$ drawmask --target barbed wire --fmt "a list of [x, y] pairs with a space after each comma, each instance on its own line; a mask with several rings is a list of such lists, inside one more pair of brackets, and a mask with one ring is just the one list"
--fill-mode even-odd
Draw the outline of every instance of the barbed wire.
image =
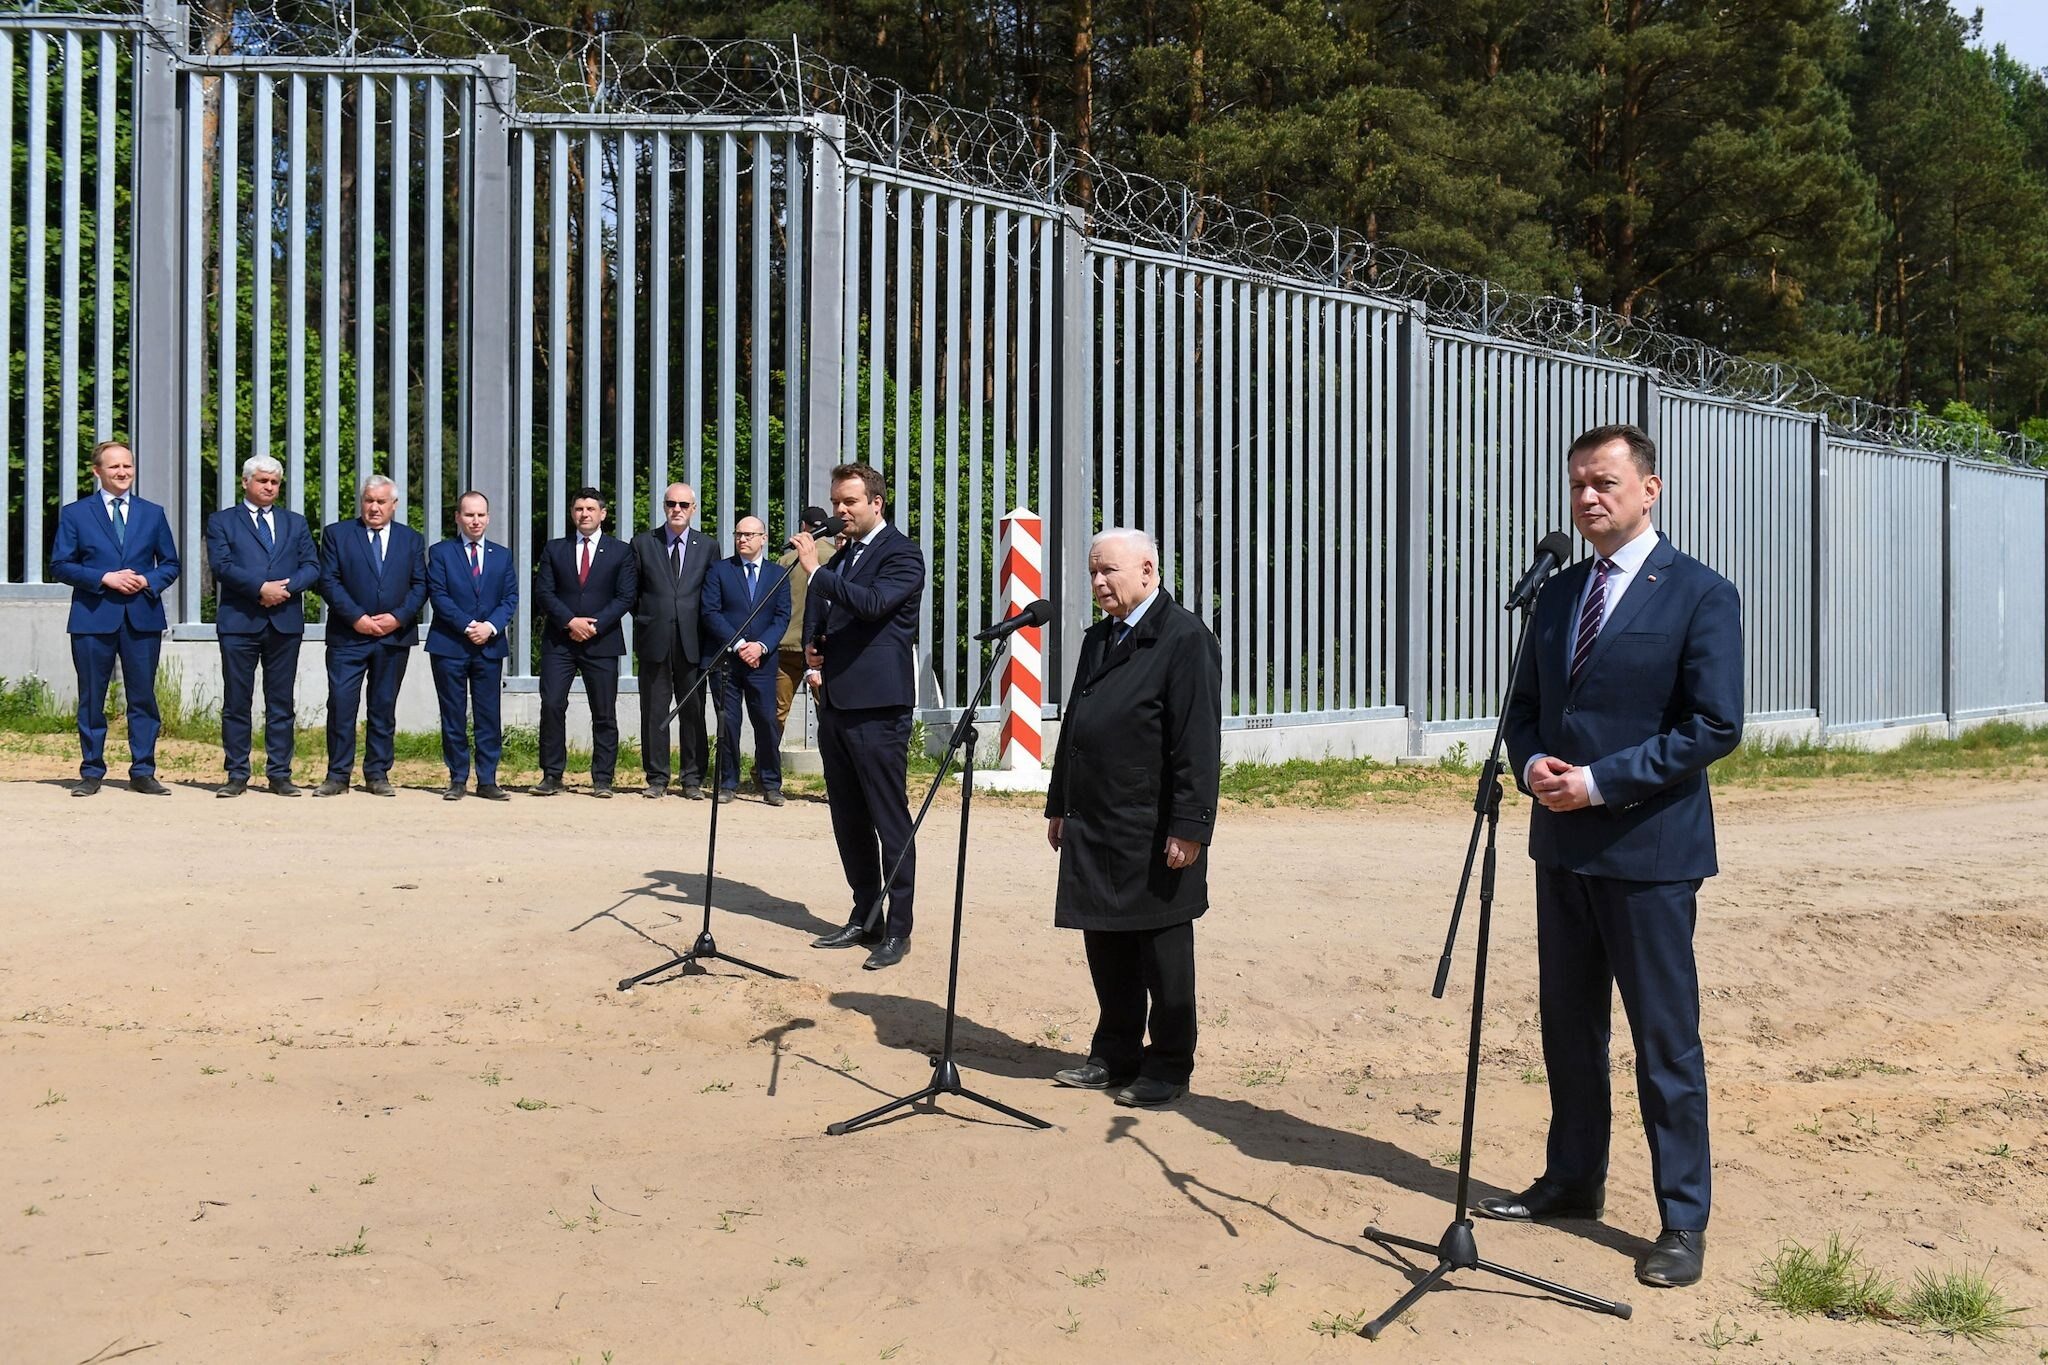
[[[1641, 367], [1672, 388], [1808, 412], [1846, 436], [2029, 465], [2048, 462], [2048, 446], [2027, 438], [1840, 393], [1800, 366], [1740, 356], [1579, 299], [1522, 292], [1439, 266], [1351, 230], [1235, 204], [1180, 183], [1130, 171], [1065, 145], [1051, 124], [1005, 110], [972, 111], [805, 51], [798, 41], [649, 36], [610, 27], [601, 14], [582, 28], [543, 23], [481, 5], [406, 4], [377, 0], [312, 5], [196, 0], [189, 34], [151, 34], [182, 57], [190, 52], [289, 57], [473, 60], [484, 54], [504, 55], [515, 67], [520, 112], [539, 114], [843, 117], [847, 159], [1081, 211], [1090, 236], [1242, 269], [1279, 282], [1312, 282], [1399, 304], [1420, 304], [1438, 326]], [[136, 16], [133, 0], [40, 6], [41, 11]]]

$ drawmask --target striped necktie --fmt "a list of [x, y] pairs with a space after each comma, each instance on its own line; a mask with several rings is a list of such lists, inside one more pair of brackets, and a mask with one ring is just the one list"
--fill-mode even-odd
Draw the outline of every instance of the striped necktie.
[[1576, 685], [1590, 656], [1605, 619], [1606, 592], [1609, 576], [1615, 565], [1612, 559], [1603, 557], [1596, 562], [1596, 570], [1580, 614], [1570, 669], [1570, 683]]

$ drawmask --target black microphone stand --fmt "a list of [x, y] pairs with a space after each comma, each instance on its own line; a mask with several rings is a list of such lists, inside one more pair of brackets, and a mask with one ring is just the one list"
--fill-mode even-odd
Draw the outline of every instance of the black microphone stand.
[[1483, 830], [1484, 848], [1479, 891], [1479, 913], [1454, 1219], [1435, 1245], [1367, 1227], [1361, 1235], [1378, 1245], [1436, 1255], [1436, 1264], [1385, 1312], [1363, 1325], [1361, 1335], [1376, 1340], [1393, 1321], [1454, 1271], [1480, 1270], [1561, 1298], [1569, 1303], [1626, 1320], [1633, 1311], [1627, 1303], [1607, 1300], [1479, 1257], [1468, 1205], [1491, 915], [1495, 889], [1497, 834], [1501, 801], [1500, 779], [1505, 767], [1501, 756], [1508, 702], [1531, 631], [1533, 603], [1521, 603], [1522, 621], [1509, 665], [1507, 690], [1503, 695], [1496, 727], [1479, 780], [1474, 820], [1432, 994], [1438, 1000], [1445, 995], [1458, 928]]
[[[1004, 652], [1000, 644], [993, 652], [978, 684], [948, 742], [948, 748], [911, 828], [912, 844], [941, 784], [945, 781], [955, 749], [961, 754], [962, 791], [944, 1032], [941, 1052], [929, 1056], [933, 1075], [926, 1087], [847, 1120], [829, 1125], [826, 1133], [839, 1136], [866, 1126], [895, 1111], [948, 1094], [970, 1100], [1042, 1130], [1051, 1124], [965, 1087], [954, 1054], [961, 941], [968, 844], [975, 761], [977, 712]], [[880, 906], [870, 912], [870, 925]]]
[[691, 700], [716, 677], [714, 741], [706, 760], [712, 787], [712, 802], [708, 829], [703, 901], [703, 918], [700, 932], [689, 950], [654, 968], [619, 981], [617, 989], [622, 992], [661, 974], [709, 961], [722, 961], [774, 979], [790, 980], [794, 977], [735, 957], [719, 950], [710, 928], [712, 910], [719, 807], [718, 760], [729, 740], [725, 728], [724, 681], [735, 646], [771, 599], [774, 593], [760, 590], [751, 610], [732, 638], [728, 639], [701, 671], [699, 677], [670, 710], [662, 725], [665, 731]]

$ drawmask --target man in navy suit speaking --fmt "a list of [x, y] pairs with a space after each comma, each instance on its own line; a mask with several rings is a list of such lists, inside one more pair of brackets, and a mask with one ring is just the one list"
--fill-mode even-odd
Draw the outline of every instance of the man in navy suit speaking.
[[755, 781], [767, 805], [781, 806], [780, 729], [776, 716], [778, 671], [777, 648], [792, 615], [789, 570], [765, 556], [766, 530], [761, 519], [749, 515], [738, 522], [734, 532], [735, 554], [710, 565], [702, 589], [702, 620], [708, 632], [701, 643], [706, 658], [735, 641], [719, 699], [718, 801], [733, 800], [738, 788], [742, 703], [750, 717], [755, 741]]
[[[871, 946], [865, 969], [893, 967], [907, 953], [912, 926], [915, 859], [907, 797], [907, 759], [912, 719], [918, 605], [927, 570], [919, 545], [884, 520], [882, 475], [866, 464], [842, 464], [831, 471], [831, 509], [844, 520], [844, 547], [822, 568], [814, 537], [799, 531], [790, 542], [809, 578], [805, 631], [809, 675], [819, 709], [818, 740], [837, 848], [855, 901], [847, 926], [813, 942], [819, 948]], [[887, 892], [887, 926], [878, 934], [867, 932], [866, 920]], [[882, 878], [889, 867], [896, 870], [887, 888]]]
[[456, 801], [464, 796], [471, 767], [471, 717], [474, 721], [473, 747], [478, 796], [492, 800], [509, 800], [496, 778], [502, 750], [501, 681], [503, 664], [510, 651], [505, 637], [518, 603], [517, 578], [510, 551], [485, 538], [491, 520], [487, 496], [474, 490], [461, 494], [456, 507], [459, 536], [436, 543], [428, 552], [427, 582], [434, 613], [425, 645], [439, 703], [444, 759], [450, 779], [442, 798]]
[[418, 618], [426, 598], [423, 536], [394, 517], [399, 490], [387, 475], [370, 475], [361, 482], [358, 518], [329, 525], [322, 532], [320, 592], [330, 609], [326, 625], [328, 693], [327, 737], [328, 771], [313, 795], [323, 798], [347, 793], [356, 755], [356, 715], [367, 677], [364, 771], [365, 788], [380, 797], [396, 795], [387, 777], [395, 757], [396, 704], [412, 647], [419, 643]]
[[1718, 870], [1706, 768], [1738, 746], [1742, 730], [1744, 669], [1739, 595], [1727, 580], [1674, 548], [1650, 523], [1661, 489], [1655, 444], [1635, 426], [1606, 426], [1579, 436], [1568, 456], [1573, 523], [1597, 553], [1544, 585], [1507, 707], [1505, 738], [1519, 783], [1538, 803], [1531, 816], [1530, 848], [1535, 864], [1541, 1025], [1552, 1112], [1544, 1172], [1527, 1191], [1479, 1200], [1479, 1212], [1510, 1220], [1598, 1217], [1604, 1206], [1611, 1124], [1609, 1066], [1612, 992], [1618, 986], [1634, 1038], [1639, 1101], [1650, 1150], [1662, 1231], [1637, 1268], [1639, 1281], [1659, 1288], [1695, 1284], [1702, 1274], [1711, 1180], [1707, 1097], [1693, 941], [1698, 887]]
[[242, 464], [243, 500], [212, 515], [206, 525], [206, 548], [217, 591], [216, 627], [223, 677], [221, 729], [227, 782], [215, 794], [235, 798], [247, 790], [250, 775], [251, 715], [257, 669], [262, 668], [265, 706], [265, 768], [270, 791], [287, 797], [301, 794], [291, 779], [295, 732], [295, 679], [305, 624], [304, 593], [319, 581], [319, 565], [308, 524], [302, 515], [277, 505], [284, 479], [283, 465], [268, 455], [255, 455]]
[[73, 589], [68, 625], [78, 682], [77, 725], [83, 755], [74, 796], [88, 797], [98, 793], [105, 775], [106, 698], [117, 658], [126, 693], [131, 790], [150, 795], [169, 795], [156, 775], [154, 751], [161, 724], [155, 693], [157, 667], [167, 620], [160, 597], [180, 575], [176, 547], [162, 507], [133, 495], [135, 459], [127, 443], [107, 440], [96, 447], [91, 460], [99, 488], [61, 508], [49, 563], [52, 576]]

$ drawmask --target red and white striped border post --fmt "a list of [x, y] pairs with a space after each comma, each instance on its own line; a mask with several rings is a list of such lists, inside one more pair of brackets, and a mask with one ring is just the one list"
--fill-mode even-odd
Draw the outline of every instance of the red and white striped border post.
[[[1044, 628], [1034, 626], [1015, 631], [1009, 638], [1010, 653], [1001, 673], [1002, 724], [1000, 733], [998, 769], [1022, 773], [1037, 773], [1043, 768]], [[1044, 576], [1042, 518], [1025, 508], [1016, 508], [1001, 519], [999, 537], [999, 589], [1005, 617], [1018, 613], [1042, 596]]]

